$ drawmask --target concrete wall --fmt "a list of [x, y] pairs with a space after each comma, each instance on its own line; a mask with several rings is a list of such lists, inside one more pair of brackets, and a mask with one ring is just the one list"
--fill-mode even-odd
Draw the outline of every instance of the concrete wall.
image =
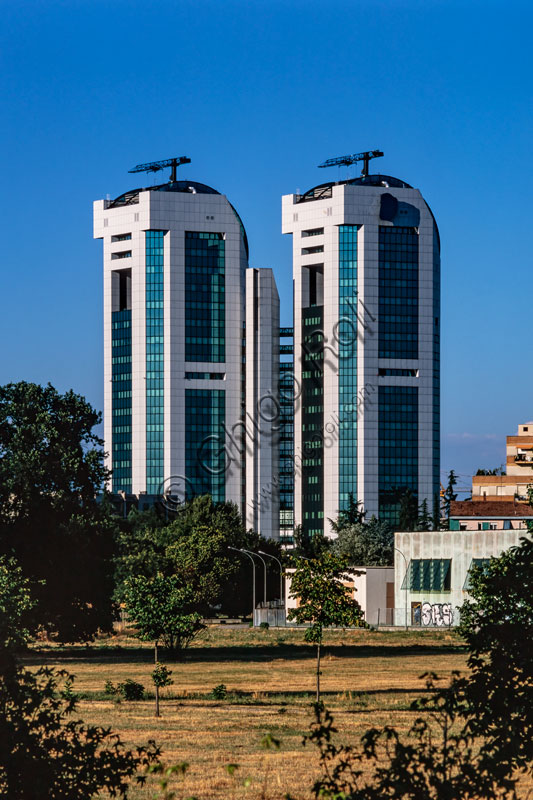
[[[468, 595], [464, 585], [473, 559], [496, 557], [509, 548], [518, 545], [520, 538], [524, 534], [518, 531], [485, 531], [463, 532], [445, 531], [441, 532], [425, 531], [423, 532], [396, 532], [395, 537], [395, 624], [402, 626], [405, 622], [405, 608], [407, 608], [407, 619], [409, 624], [414, 623], [415, 619], [412, 613], [412, 603], [421, 606], [415, 623], [423, 626], [443, 627], [459, 624], [459, 609]], [[451, 579], [449, 591], [435, 592], [411, 591], [410, 587], [403, 588], [406, 571], [413, 559], [451, 559]]]

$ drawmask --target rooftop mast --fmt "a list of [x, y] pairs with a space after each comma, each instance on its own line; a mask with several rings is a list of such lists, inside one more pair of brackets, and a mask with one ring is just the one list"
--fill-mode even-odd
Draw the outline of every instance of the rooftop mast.
[[375, 150], [329, 159], [319, 165], [319, 168], [324, 168], [334, 166], [347, 166], [363, 160], [363, 168], [361, 174], [362, 177], [368, 177], [369, 162], [372, 158], [383, 157], [384, 153], [379, 150]]
[[166, 167], [171, 167], [170, 183], [176, 182], [177, 176], [177, 167], [187, 163], [191, 163], [191, 159], [185, 156], [182, 156], [169, 159], [151, 162], [138, 165], [131, 169], [128, 173], [149, 172], [156, 172]]

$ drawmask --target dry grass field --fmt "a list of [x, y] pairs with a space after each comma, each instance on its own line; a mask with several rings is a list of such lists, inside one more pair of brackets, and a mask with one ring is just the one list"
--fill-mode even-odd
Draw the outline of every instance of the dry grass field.
[[[172, 670], [173, 685], [162, 691], [162, 717], [155, 719], [153, 699], [117, 703], [103, 694], [106, 680], [116, 683], [130, 678], [140, 682], [151, 692], [152, 649], [124, 635], [99, 641], [92, 646], [67, 648], [39, 647], [26, 658], [28, 666], [48, 665], [66, 669], [77, 677], [73, 688], [82, 696], [78, 714], [87, 722], [111, 726], [131, 747], [154, 739], [163, 749], [163, 759], [168, 765], [185, 761], [190, 765], [185, 777], [176, 780], [177, 797], [218, 798], [282, 798], [287, 791], [297, 798], [310, 797], [310, 787], [317, 770], [317, 754], [313, 748], [302, 746], [302, 738], [310, 725], [314, 685], [314, 649], [304, 643], [302, 631], [256, 630], [219, 626], [207, 629], [178, 662], [161, 658]], [[405, 730], [415, 718], [409, 704], [423, 688], [422, 673], [433, 671], [446, 679], [454, 669], [464, 671], [466, 655], [457, 636], [451, 631], [389, 632], [358, 631], [329, 631], [325, 637], [325, 655], [322, 667], [323, 700], [334, 714], [340, 742], [353, 742], [370, 727], [391, 724]], [[133, 800], [149, 800], [155, 791], [153, 786], [131, 791]], [[224, 701], [211, 698], [211, 690], [220, 684], [227, 686], [228, 696]], [[262, 739], [269, 733], [281, 742], [279, 749], [262, 747]], [[233, 776], [228, 775], [226, 764], [239, 764]]]

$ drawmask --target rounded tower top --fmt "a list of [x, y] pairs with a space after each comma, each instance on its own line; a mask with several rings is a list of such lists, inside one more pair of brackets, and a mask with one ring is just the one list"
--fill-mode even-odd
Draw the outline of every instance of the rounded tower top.
[[[138, 188], [124, 193], [108, 203], [108, 208], [116, 208], [122, 206], [133, 204], [138, 202], [139, 193], [147, 191], [154, 192], [166, 192], [192, 194], [222, 195], [219, 191], [205, 184], [196, 181], [188, 180], [180, 180], [176, 181], [170, 181], [163, 184], [147, 187]], [[249, 256], [249, 249], [246, 231], [239, 215], [234, 206], [227, 200], [234, 213], [239, 223], [246, 251], [247, 257]]]
[[400, 179], [391, 176], [380, 174], [374, 174], [376, 175], [360, 176], [356, 178], [322, 183], [312, 188], [300, 196], [297, 202], [304, 202], [330, 196], [331, 188], [338, 185], [347, 185], [366, 186], [386, 188], [413, 188], [411, 185]]

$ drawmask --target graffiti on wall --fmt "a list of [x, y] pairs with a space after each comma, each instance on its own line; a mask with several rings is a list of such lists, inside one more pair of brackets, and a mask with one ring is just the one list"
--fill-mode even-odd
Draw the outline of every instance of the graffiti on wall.
[[451, 626], [453, 622], [453, 609], [451, 603], [436, 603], [432, 604], [428, 602], [423, 602], [421, 609], [421, 617], [423, 626], [428, 626], [432, 625], [438, 627]]

